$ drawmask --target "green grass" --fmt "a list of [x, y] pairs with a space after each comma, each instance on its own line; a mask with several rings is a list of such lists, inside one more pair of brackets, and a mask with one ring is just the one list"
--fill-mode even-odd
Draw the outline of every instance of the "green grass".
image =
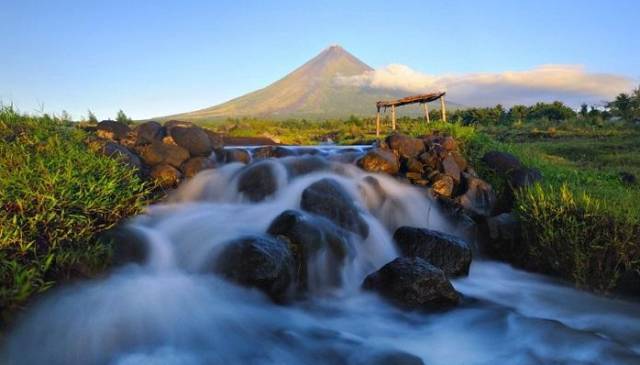
[[36, 117], [21, 115], [8, 108], [0, 109], [0, 221], [0, 304], [2, 319], [7, 321], [36, 294], [41, 293], [60, 281], [93, 276], [103, 271], [109, 265], [110, 245], [98, 239], [101, 233], [113, 226], [123, 218], [140, 212], [151, 196], [151, 188], [137, 176], [137, 172], [117, 161], [88, 151], [84, 143], [85, 133], [70, 123], [46, 116]]

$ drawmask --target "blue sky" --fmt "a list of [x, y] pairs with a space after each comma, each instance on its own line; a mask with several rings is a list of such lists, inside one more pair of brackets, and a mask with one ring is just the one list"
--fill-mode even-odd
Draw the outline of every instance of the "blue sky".
[[619, 75], [635, 82], [640, 79], [640, 32], [637, 25], [640, 14], [640, 1], [418, 1], [397, 2], [379, 1], [318, 1], [314, 2], [280, 1], [59, 1], [1, 0], [0, 5], [0, 99], [5, 104], [12, 102], [22, 111], [31, 112], [43, 107], [46, 112], [57, 113], [64, 109], [77, 118], [90, 108], [101, 118], [113, 117], [120, 108], [136, 119], [187, 111], [212, 105], [267, 85], [306, 61], [331, 44], [336, 42], [374, 68], [382, 68], [390, 64], [406, 65], [419, 72], [434, 75], [525, 71], [547, 64], [582, 65], [587, 72]]

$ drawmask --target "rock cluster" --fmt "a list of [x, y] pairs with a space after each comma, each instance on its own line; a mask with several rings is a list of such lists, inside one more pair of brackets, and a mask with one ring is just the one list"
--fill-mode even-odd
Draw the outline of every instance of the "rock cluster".
[[120, 122], [109, 120], [104, 120], [97, 124], [95, 137], [90, 137], [87, 142], [90, 148], [111, 157], [119, 159], [131, 166], [139, 169], [142, 174], [155, 180], [160, 187], [167, 188], [176, 187], [181, 180], [192, 177], [200, 171], [216, 167], [216, 154], [222, 154], [223, 148], [223, 142], [221, 136], [188, 122], [176, 121], [169, 121], [163, 124], [153, 121], [145, 122], [132, 128], [128, 125]]

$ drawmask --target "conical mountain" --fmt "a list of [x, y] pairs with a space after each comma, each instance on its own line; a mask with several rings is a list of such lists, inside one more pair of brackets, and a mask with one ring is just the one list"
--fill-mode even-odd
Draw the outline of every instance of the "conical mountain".
[[336, 82], [337, 76], [354, 76], [373, 69], [339, 46], [335, 45], [326, 49], [306, 63], [283, 78], [266, 87], [215, 106], [195, 111], [163, 118], [171, 118], [196, 121], [241, 117], [253, 117], [277, 119], [294, 118], [303, 118], [316, 119], [336, 117], [347, 117], [351, 115], [368, 116], [375, 114], [375, 102], [379, 100], [406, 96], [404, 92], [368, 89]]

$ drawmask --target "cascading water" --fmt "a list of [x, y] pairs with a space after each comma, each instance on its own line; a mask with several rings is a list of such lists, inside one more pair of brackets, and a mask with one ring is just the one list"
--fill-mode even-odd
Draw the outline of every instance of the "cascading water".
[[[265, 161], [272, 180], [257, 184], [266, 190], [266, 199], [257, 201], [241, 189], [240, 177], [249, 168], [235, 163], [201, 173], [180, 188], [168, 202], [150, 207], [145, 215], [135, 218], [129, 225], [129, 232], [145, 239], [149, 255], [144, 265], [131, 264], [115, 269], [108, 277], [56, 291], [30, 310], [6, 339], [0, 359], [7, 364], [419, 364], [421, 359], [427, 364], [640, 364], [640, 304], [608, 299], [575, 290], [545, 278], [516, 270], [504, 264], [475, 259], [469, 277], [452, 281], [465, 298], [461, 306], [443, 313], [406, 312], [388, 304], [376, 295], [359, 290], [364, 277], [398, 256], [390, 235], [401, 225], [425, 227], [455, 234], [453, 226], [444, 219], [423, 191], [387, 176], [366, 173], [353, 166], [317, 157], [309, 159], [289, 157]], [[369, 228], [365, 238], [349, 233], [355, 251], [340, 270], [341, 286], [331, 285], [334, 268], [321, 255], [308, 262], [308, 295], [286, 305], [276, 305], [258, 290], [237, 286], [210, 272], [209, 267], [228, 241], [249, 235], [264, 235], [272, 221], [284, 211], [300, 209], [301, 193], [311, 184], [325, 178], [334, 179], [350, 194]]]

